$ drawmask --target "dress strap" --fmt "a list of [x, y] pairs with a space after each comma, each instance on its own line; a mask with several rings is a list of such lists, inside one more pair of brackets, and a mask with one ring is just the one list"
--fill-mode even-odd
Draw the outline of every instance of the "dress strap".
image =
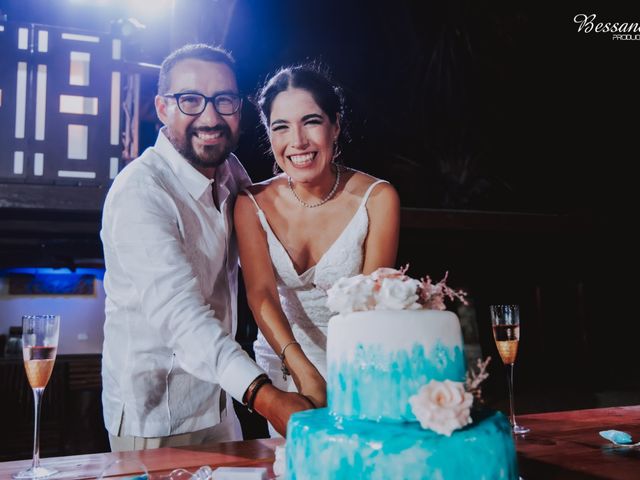
[[369, 186], [369, 187], [365, 193], [362, 200], [361, 205], [365, 205], [371, 193], [375, 186], [381, 183], [389, 183], [388, 181], [384, 180], [377, 180]]
[[248, 189], [243, 189], [243, 192], [247, 194], [250, 199], [252, 200], [258, 211], [259, 212], [261, 212], [261, 210], [257, 203], [256, 199]]

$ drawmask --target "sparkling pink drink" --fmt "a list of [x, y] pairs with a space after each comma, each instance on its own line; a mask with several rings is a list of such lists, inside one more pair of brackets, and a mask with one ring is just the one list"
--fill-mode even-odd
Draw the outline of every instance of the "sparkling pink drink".
[[518, 348], [519, 336], [519, 331], [520, 329], [519, 325], [494, 325], [493, 330], [495, 342], [502, 360], [506, 364], [512, 364], [515, 362]]
[[30, 384], [32, 388], [42, 388], [46, 387], [52, 372], [56, 355], [56, 347], [44, 346], [23, 347], [23, 356], [26, 373]]

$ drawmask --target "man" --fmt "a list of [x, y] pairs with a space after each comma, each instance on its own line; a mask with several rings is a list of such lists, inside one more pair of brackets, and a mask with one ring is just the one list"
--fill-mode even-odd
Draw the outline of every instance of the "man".
[[236, 330], [237, 250], [231, 217], [236, 194], [251, 182], [232, 151], [238, 143], [241, 103], [231, 56], [224, 50], [205, 45], [187, 45], [169, 55], [162, 64], [155, 104], [158, 116], [164, 125], [155, 144], [119, 173], [108, 193], [104, 208], [101, 234], [105, 258], [106, 321], [103, 354], [103, 408], [112, 451], [131, 450], [241, 439], [239, 426], [229, 394], [260, 412], [283, 433], [290, 413], [312, 407], [303, 396], [278, 390], [233, 339]]

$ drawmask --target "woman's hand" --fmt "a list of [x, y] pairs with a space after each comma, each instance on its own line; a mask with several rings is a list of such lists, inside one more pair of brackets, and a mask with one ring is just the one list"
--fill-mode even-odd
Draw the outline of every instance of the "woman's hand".
[[290, 373], [299, 392], [310, 400], [316, 408], [325, 407], [327, 403], [327, 392], [326, 381], [304, 353], [300, 345], [296, 343], [287, 348], [285, 356], [285, 363]]
[[308, 378], [302, 381], [301, 389], [299, 391], [312, 402], [315, 408], [319, 408], [326, 407], [327, 403], [327, 393], [326, 382], [322, 376], [318, 373], [317, 378]]
[[287, 425], [290, 415], [296, 412], [313, 408], [313, 406], [310, 401], [301, 394], [293, 392], [283, 392], [270, 384], [266, 384], [257, 392], [254, 404], [254, 408], [257, 412], [268, 420], [279, 434], [286, 437]]

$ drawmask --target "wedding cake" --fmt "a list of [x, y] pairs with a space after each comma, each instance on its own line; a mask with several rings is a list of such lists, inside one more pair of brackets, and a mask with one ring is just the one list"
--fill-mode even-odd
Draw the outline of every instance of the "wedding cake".
[[328, 388], [328, 408], [305, 411], [292, 415], [288, 425], [285, 460], [285, 479], [437, 479], [441, 480], [464, 479], [518, 480], [515, 449], [508, 420], [503, 414], [485, 409], [472, 409], [476, 377], [467, 376], [460, 325], [456, 314], [444, 310], [444, 297], [464, 299], [464, 293], [450, 289], [444, 280], [434, 285], [429, 278], [419, 281], [406, 276], [404, 270], [380, 269], [370, 275], [341, 279], [328, 292], [328, 307], [339, 314], [330, 319], [327, 344]]

